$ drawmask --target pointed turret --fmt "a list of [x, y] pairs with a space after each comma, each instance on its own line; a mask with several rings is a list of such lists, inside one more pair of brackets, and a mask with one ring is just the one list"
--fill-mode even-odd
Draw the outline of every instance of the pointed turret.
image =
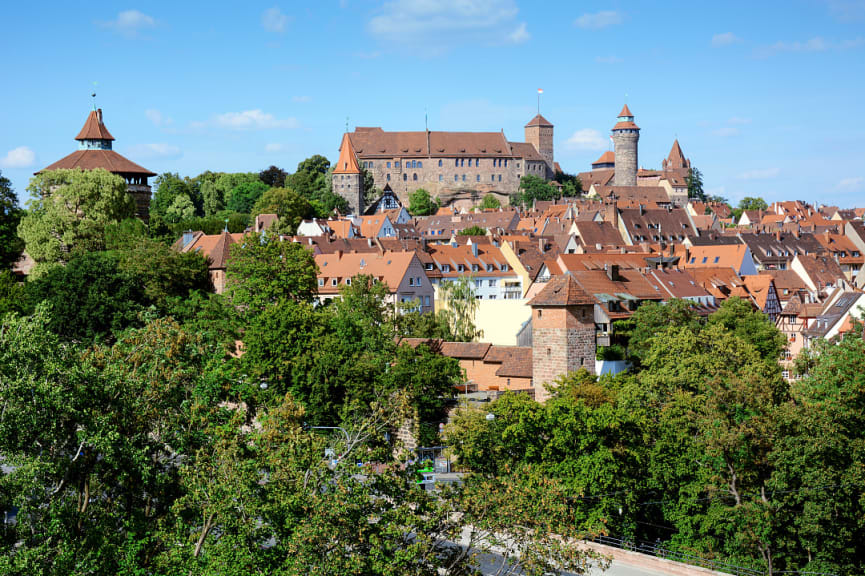
[[103, 121], [102, 116], [102, 108], [90, 112], [81, 130], [75, 139], [79, 141], [79, 149], [97, 149], [110, 150], [112, 147], [111, 141], [115, 140], [108, 130]]
[[663, 163], [663, 170], [687, 170], [691, 167], [690, 162], [684, 155], [677, 139], [674, 142], [668, 157]]
[[615, 169], [614, 184], [620, 186], [637, 186], [636, 178], [638, 163], [638, 143], [640, 130], [634, 121], [634, 117], [626, 103], [622, 109], [612, 130], [612, 137], [615, 147]]
[[353, 148], [349, 134], [345, 132], [340, 148], [340, 153], [339, 158], [334, 168], [333, 174], [360, 174], [361, 171], [354, 148]]
[[363, 214], [364, 207], [363, 198], [364, 193], [363, 184], [363, 176], [349, 133], [345, 133], [340, 148], [340, 154], [333, 171], [332, 180], [332, 188], [335, 193], [343, 197], [347, 202], [351, 213], [359, 215]]

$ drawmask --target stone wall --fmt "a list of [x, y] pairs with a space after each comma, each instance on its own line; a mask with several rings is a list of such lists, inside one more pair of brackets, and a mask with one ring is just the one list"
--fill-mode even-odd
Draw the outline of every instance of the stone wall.
[[[520, 179], [528, 173], [543, 178], [548, 178], [546, 162], [534, 161], [527, 162], [523, 159], [510, 157], [492, 158], [465, 157], [461, 158], [410, 158], [372, 159], [360, 157], [361, 164], [373, 174], [376, 188], [383, 189], [388, 184], [403, 203], [407, 203], [409, 194], [422, 187], [435, 197], [466, 199], [467, 191], [475, 191], [479, 200], [487, 193], [494, 192], [508, 196], [518, 191]], [[413, 160], [416, 166], [410, 167]]]
[[364, 209], [363, 196], [363, 178], [362, 174], [333, 174], [332, 187], [333, 192], [345, 198], [349, 205], [351, 214], [362, 214]]
[[639, 132], [635, 130], [614, 130], [612, 136], [615, 147], [615, 171], [614, 184], [620, 186], [637, 186], [637, 180], [636, 176], [638, 167], [638, 148]]
[[149, 185], [135, 184], [127, 184], [127, 190], [135, 202], [136, 206], [136, 216], [144, 221], [145, 223], [149, 221], [149, 212], [151, 197], [151, 188]]

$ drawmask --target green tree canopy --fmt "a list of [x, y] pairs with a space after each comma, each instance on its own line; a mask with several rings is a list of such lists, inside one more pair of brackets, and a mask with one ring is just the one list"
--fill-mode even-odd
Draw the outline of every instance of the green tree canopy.
[[283, 188], [288, 174], [285, 170], [273, 165], [259, 173], [259, 179], [271, 188]]
[[487, 234], [487, 230], [485, 228], [475, 225], [462, 229], [456, 235], [465, 236], [482, 236]]
[[252, 210], [252, 216], [268, 213], [276, 214], [279, 219], [277, 232], [282, 234], [293, 235], [302, 220], [314, 216], [313, 207], [306, 199], [292, 190], [284, 188], [272, 188], [264, 193], [258, 200]]
[[691, 167], [686, 178], [686, 181], [688, 189], [688, 197], [698, 199], [702, 202], [707, 200], [703, 187], [702, 175], [699, 169]]
[[257, 180], [249, 182], [243, 182], [232, 188], [226, 198], [226, 207], [230, 210], [240, 213], [250, 213], [258, 200], [268, 189], [267, 184]]
[[23, 213], [18, 204], [17, 196], [12, 188], [10, 180], [2, 176], [2, 171], [0, 171], [0, 272], [9, 268], [18, 260], [24, 247], [24, 243], [18, 236], [17, 229]]
[[499, 200], [494, 194], [486, 194], [483, 198], [479, 206], [483, 210], [493, 210], [498, 209], [502, 206]]
[[559, 195], [559, 191], [547, 181], [540, 177], [528, 173], [521, 178], [519, 187], [521, 192], [520, 201], [525, 205], [530, 207], [535, 200], [542, 200], [544, 201], [556, 199]]
[[32, 195], [27, 215], [23, 217], [18, 229], [19, 236], [24, 240], [29, 255], [39, 264], [66, 262], [74, 253], [104, 249], [105, 243], [105, 228], [108, 224], [132, 217], [135, 209], [134, 201], [127, 192], [126, 183], [121, 177], [100, 169], [90, 171], [76, 170], [60, 170], [43, 172], [33, 178], [28, 188]]
[[438, 203], [432, 199], [429, 193], [424, 188], [420, 188], [409, 194], [409, 205], [408, 210], [412, 216], [421, 216], [434, 214], [438, 209]]

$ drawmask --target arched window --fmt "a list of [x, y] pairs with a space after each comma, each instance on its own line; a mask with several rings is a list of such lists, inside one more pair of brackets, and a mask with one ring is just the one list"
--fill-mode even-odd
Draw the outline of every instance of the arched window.
[[508, 163], [508, 159], [505, 159], [504, 162], [504, 166], [507, 167]]
[[417, 181], [418, 179], [417, 173], [414, 173], [413, 176], [413, 181]]
[[455, 182], [457, 182], [459, 179], [458, 175], [455, 174], [454, 177]]
[[459, 159], [455, 159], [455, 167], [459, 167]]
[[391, 177], [392, 176], [388, 173], [386, 176], [386, 181], [390, 181]]
[[440, 159], [438, 162], [438, 166], [441, 167], [443, 166], [443, 161]]
[[403, 173], [403, 180], [406, 181], [407, 181], [407, 173]]
[[461, 167], [464, 166], [465, 162], [465, 159], [461, 159], [460, 164]]
[[466, 176], [464, 173], [462, 176], [462, 181], [466, 181]]
[[480, 175], [478, 175], [480, 174], [476, 175], [476, 181], [479, 182], [480, 182]]
[[418, 168], [422, 168], [423, 166], [422, 161], [418, 161], [417, 166]]

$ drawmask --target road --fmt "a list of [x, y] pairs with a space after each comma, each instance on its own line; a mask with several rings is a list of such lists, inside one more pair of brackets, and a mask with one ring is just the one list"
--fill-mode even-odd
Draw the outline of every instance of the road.
[[[595, 567], [588, 573], [592, 576], [667, 576], [663, 573], [638, 567], [617, 561], [613, 561], [609, 568], [605, 571]], [[480, 569], [484, 575], [494, 575], [501, 564], [502, 556], [495, 554], [486, 554], [479, 556]], [[561, 576], [577, 576], [577, 573], [566, 572]]]

